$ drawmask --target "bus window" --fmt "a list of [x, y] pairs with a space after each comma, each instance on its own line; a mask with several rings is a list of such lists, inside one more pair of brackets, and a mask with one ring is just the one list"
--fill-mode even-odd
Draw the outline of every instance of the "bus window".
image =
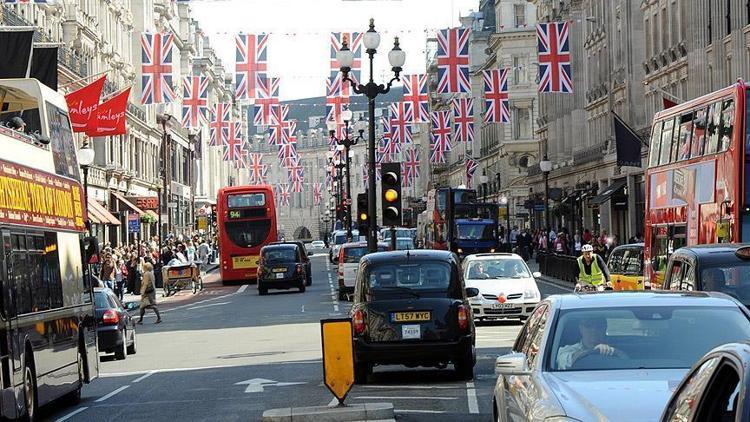
[[702, 156], [706, 138], [705, 134], [706, 122], [706, 109], [699, 109], [695, 115], [695, 119], [693, 123], [693, 131], [691, 151], [691, 158]]
[[707, 144], [704, 153], [706, 155], [716, 153], [718, 149], [719, 133], [721, 110], [721, 102], [717, 102], [709, 106], [708, 118], [706, 126], [707, 137]]
[[692, 133], [693, 119], [693, 112], [681, 115], [680, 120], [679, 135], [676, 134], [677, 142], [677, 147], [675, 153], [675, 161], [685, 160], [690, 158], [690, 150]]
[[665, 271], [668, 259], [667, 247], [668, 245], [668, 238], [664, 235], [659, 234], [660, 227], [654, 225], [652, 229], [651, 266], [654, 271], [663, 273]]
[[656, 122], [653, 129], [652, 134], [650, 145], [650, 149], [649, 166], [652, 167], [658, 166], [659, 156], [659, 151], [661, 131], [662, 122]]
[[48, 102], [47, 107], [49, 134], [55, 170], [57, 174], [75, 179], [80, 181], [77, 159], [75, 143], [67, 113]]
[[661, 150], [660, 154], [659, 165], [664, 165], [669, 163], [671, 151], [673, 128], [675, 119], [671, 118], [664, 121], [662, 130], [661, 139]]
[[721, 127], [719, 133], [719, 146], [718, 151], [721, 152], [725, 151], [729, 148], [733, 134], [734, 118], [735, 109], [733, 99], [726, 99], [722, 105], [722, 110]]

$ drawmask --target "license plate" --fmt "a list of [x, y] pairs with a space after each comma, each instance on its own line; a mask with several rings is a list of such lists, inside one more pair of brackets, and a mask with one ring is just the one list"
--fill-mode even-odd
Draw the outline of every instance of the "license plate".
[[421, 339], [421, 329], [420, 325], [402, 325], [402, 339]]
[[429, 311], [422, 311], [418, 312], [398, 312], [392, 313], [392, 322], [406, 322], [427, 321], [431, 320], [431, 315]]
[[278, 279], [282, 279], [284, 278], [284, 274], [282, 273], [277, 273], [275, 275], [277, 280]]
[[505, 309], [512, 308], [514, 305], [510, 303], [493, 303], [491, 306], [492, 309]]
[[272, 270], [274, 273], [278, 273], [280, 272], [282, 273], [286, 271], [286, 269], [284, 268], [275, 268]]
[[232, 258], [232, 263], [233, 269], [242, 269], [257, 268], [258, 264], [259, 256], [236, 256]]

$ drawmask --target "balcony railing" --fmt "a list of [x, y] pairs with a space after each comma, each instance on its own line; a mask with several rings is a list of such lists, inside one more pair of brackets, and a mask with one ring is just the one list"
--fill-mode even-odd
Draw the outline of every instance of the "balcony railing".
[[574, 152], [573, 157], [574, 164], [583, 164], [600, 160], [607, 151], [607, 145], [606, 141], [594, 145], [591, 147], [580, 151]]
[[76, 74], [82, 78], [88, 76], [88, 71], [86, 62], [79, 57], [65, 46], [61, 46], [58, 51], [58, 62], [63, 65]]

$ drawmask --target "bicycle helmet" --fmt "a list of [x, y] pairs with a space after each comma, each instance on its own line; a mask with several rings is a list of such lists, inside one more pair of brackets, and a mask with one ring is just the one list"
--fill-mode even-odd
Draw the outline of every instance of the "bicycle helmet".
[[588, 244], [584, 244], [586, 245], [583, 245], [581, 251], [584, 252], [593, 252], [593, 248], [592, 245]]

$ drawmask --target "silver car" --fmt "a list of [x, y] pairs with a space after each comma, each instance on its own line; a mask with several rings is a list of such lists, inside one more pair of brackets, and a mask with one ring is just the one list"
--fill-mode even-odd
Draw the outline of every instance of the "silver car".
[[541, 302], [518, 335], [511, 353], [497, 358], [495, 371], [498, 376], [493, 396], [494, 418], [499, 421], [546, 421], [550, 422], [597, 421], [654, 421], [659, 419], [672, 393], [691, 366], [704, 354], [718, 345], [750, 338], [750, 315], [744, 306], [732, 298], [721, 293], [687, 292], [613, 292], [552, 296]]

